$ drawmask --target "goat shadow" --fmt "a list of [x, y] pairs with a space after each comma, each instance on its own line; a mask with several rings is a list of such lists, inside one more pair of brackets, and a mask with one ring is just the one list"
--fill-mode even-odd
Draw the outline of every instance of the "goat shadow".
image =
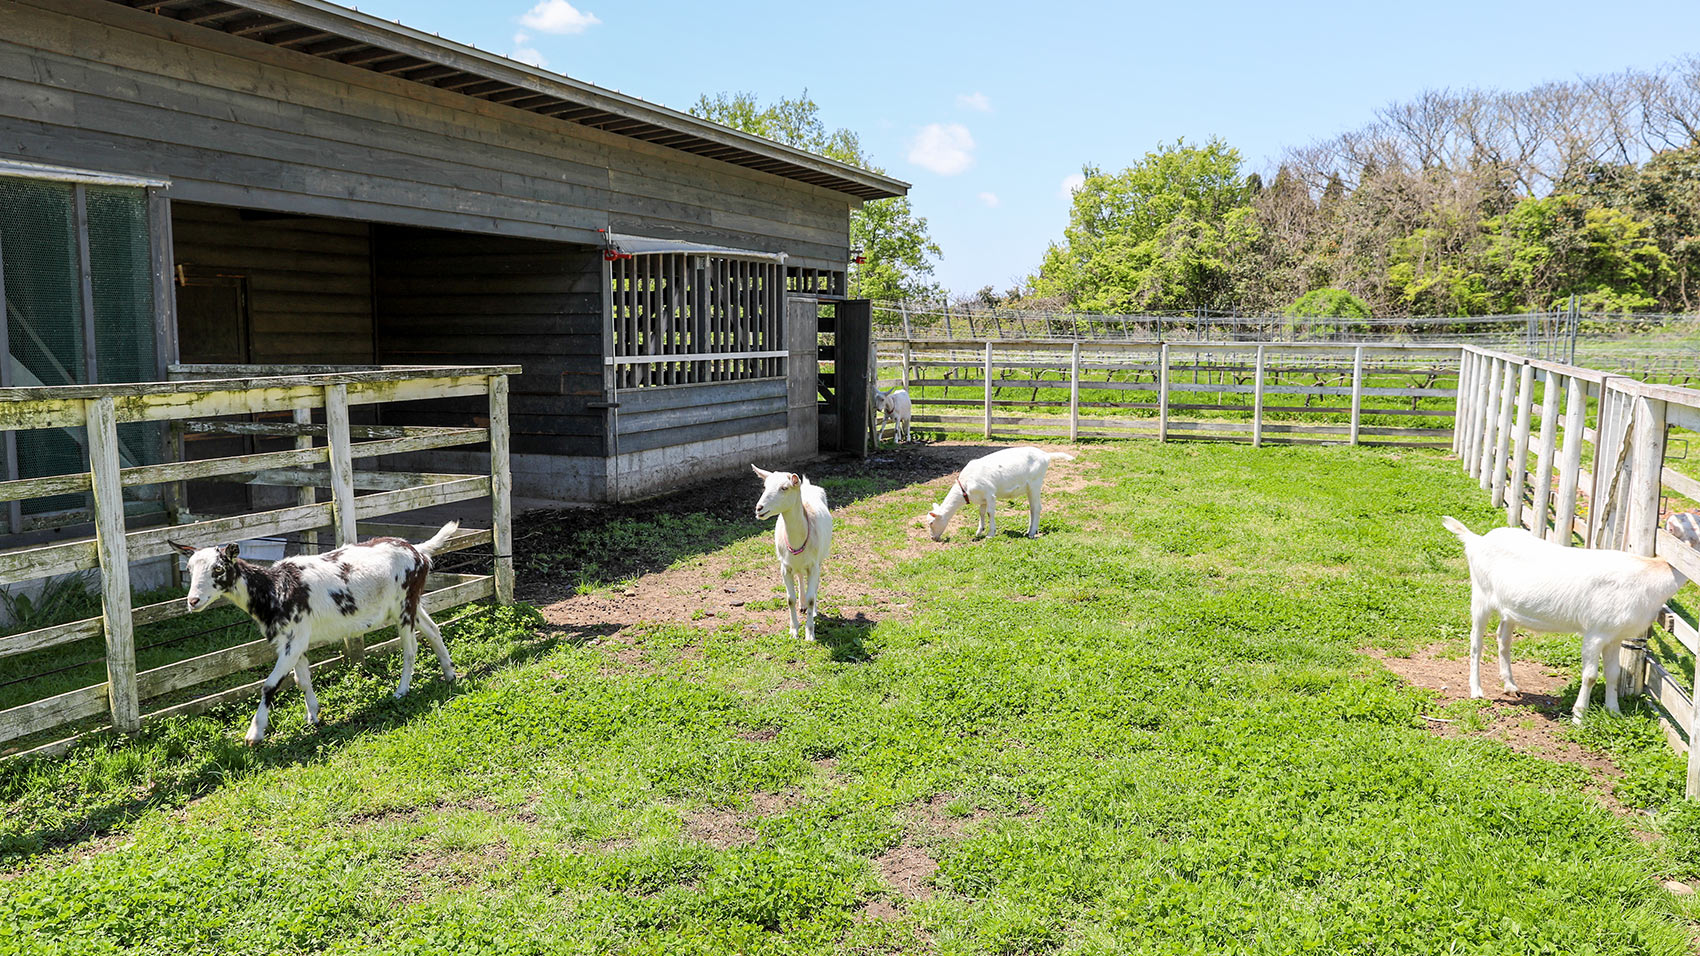
[[[143, 755], [160, 749], [193, 767], [175, 766], [149, 790], [114, 802], [85, 808], [42, 827], [0, 837], [0, 873], [44, 855], [100, 839], [158, 807], [181, 807], [219, 791], [224, 785], [266, 770], [317, 762], [370, 735], [400, 727], [459, 696], [480, 688], [483, 679], [501, 670], [542, 657], [561, 645], [582, 645], [617, 630], [609, 625], [577, 629], [551, 628], [502, 655], [467, 668], [453, 685], [441, 680], [428, 653], [422, 656], [409, 695], [397, 700], [388, 691], [368, 696], [353, 709], [324, 715], [318, 728], [302, 729], [292, 723], [284, 733], [273, 732], [264, 743], [250, 748], [240, 737], [257, 699], [249, 697], [205, 712], [217, 727], [216, 735], [186, 742], [179, 721], [147, 725], [137, 734], [122, 738], [97, 734], [61, 756], [12, 759], [0, 765], [0, 793], [23, 791], [37, 761], [77, 762], [79, 752], [101, 747], [113, 752], [135, 751]], [[305, 706], [291, 678], [280, 692], [279, 709]], [[399, 672], [399, 656], [385, 656], [383, 675], [389, 679]], [[315, 681], [316, 690], [343, 678], [347, 671], [341, 669]], [[372, 661], [359, 667], [368, 677], [374, 673]]]
[[865, 663], [874, 659], [876, 653], [867, 647], [866, 639], [878, 622], [867, 618], [861, 611], [852, 618], [816, 614], [816, 641], [828, 650], [830, 659], [836, 663]]

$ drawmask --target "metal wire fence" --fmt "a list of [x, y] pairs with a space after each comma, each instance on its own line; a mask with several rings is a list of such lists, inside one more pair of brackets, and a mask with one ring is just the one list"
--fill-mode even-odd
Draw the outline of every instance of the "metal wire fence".
[[1404, 316], [1306, 317], [1199, 310], [1175, 313], [1107, 314], [1013, 309], [1002, 307], [972, 308], [932, 303], [885, 302], [874, 305], [874, 336], [882, 342], [1021, 340], [1101, 342], [1314, 342], [1319, 344], [1438, 343], [1466, 344], [1680, 384], [1700, 382], [1700, 315], [1659, 313], [1597, 313], [1573, 309], [1486, 316], [1452, 317]]

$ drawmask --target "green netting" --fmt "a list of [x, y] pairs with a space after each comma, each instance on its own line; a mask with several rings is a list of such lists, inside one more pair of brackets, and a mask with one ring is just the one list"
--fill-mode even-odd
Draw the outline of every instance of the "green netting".
[[[78, 248], [73, 215], [73, 188], [68, 184], [0, 177], [0, 249], [12, 383], [18, 386], [81, 384], [86, 381]], [[20, 477], [35, 477], [73, 472], [83, 469], [84, 450], [66, 430], [30, 430], [17, 433]], [[24, 501], [24, 512], [34, 514], [78, 507], [83, 503], [80, 494]]]
[[[146, 198], [141, 188], [88, 188], [85, 193], [96, 343], [98, 383], [147, 381], [157, 378], [151, 253]], [[163, 461], [164, 428], [160, 423], [128, 423], [117, 427], [125, 466]], [[126, 489], [127, 498], [151, 489]]]

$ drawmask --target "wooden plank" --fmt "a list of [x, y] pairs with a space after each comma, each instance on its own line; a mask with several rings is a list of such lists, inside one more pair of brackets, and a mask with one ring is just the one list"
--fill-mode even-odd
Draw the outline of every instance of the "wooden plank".
[[1655, 542], [1656, 554], [1668, 562], [1691, 581], [1700, 581], [1700, 553], [1661, 528], [1655, 532]]
[[1491, 473], [1488, 465], [1494, 441], [1493, 434], [1497, 419], [1498, 395], [1502, 377], [1501, 372], [1502, 363], [1495, 359], [1485, 358], [1481, 376], [1482, 382], [1477, 400], [1480, 418], [1470, 456], [1471, 476], [1476, 478], [1482, 490], [1487, 491], [1491, 486]]
[[512, 533], [510, 452], [507, 403], [508, 383], [504, 376], [491, 376], [488, 385], [489, 406], [491, 525], [493, 538], [495, 591], [498, 602], [505, 605], [513, 603], [514, 585], [513, 537]]
[[108, 710], [108, 689], [104, 683], [67, 692], [47, 698], [0, 711], [0, 743], [16, 739], [76, 721], [96, 716]]
[[134, 733], [140, 726], [133, 627], [131, 611], [130, 565], [126, 545], [125, 512], [119, 474], [122, 467], [118, 440], [115, 404], [111, 397], [87, 401], [88, 447], [93, 489], [91, 498], [101, 579], [103, 629], [112, 727], [123, 733]]
[[1567, 374], [1564, 378], [1566, 401], [1564, 426], [1559, 468], [1559, 485], [1552, 541], [1568, 547], [1571, 543], [1581, 479], [1581, 464], [1587, 408], [1585, 380]]
[[984, 420], [983, 437], [989, 440], [992, 436], [992, 402], [994, 389], [993, 384], [993, 343], [988, 339], [984, 346], [984, 371], [982, 380], [984, 385]]
[[1515, 382], [1523, 363], [1506, 363], [1499, 396], [1499, 411], [1495, 431], [1495, 444], [1492, 450], [1490, 484], [1494, 507], [1503, 507], [1505, 500], [1507, 471], [1512, 444], [1513, 413], [1516, 399]]
[[1455, 424], [1453, 446], [1453, 453], [1461, 458], [1463, 454], [1463, 447], [1467, 441], [1468, 423], [1468, 403], [1466, 396], [1470, 394], [1470, 388], [1474, 357], [1467, 351], [1461, 349], [1459, 363], [1458, 394], [1454, 404], [1455, 414]]
[[487, 496], [490, 491], [490, 479], [482, 475], [418, 487], [378, 493], [354, 498], [356, 518], [377, 517]]
[[1537, 536], [1546, 537], [1552, 488], [1552, 466], [1557, 444], [1558, 421], [1560, 410], [1560, 378], [1557, 372], [1549, 369], [1542, 372], [1542, 397], [1540, 431], [1535, 472], [1533, 477], [1531, 510], [1534, 516], [1533, 522], [1528, 523]]
[[332, 503], [324, 502], [308, 506], [295, 506], [247, 514], [201, 520], [188, 524], [131, 531], [127, 536], [131, 562], [168, 553], [167, 538], [195, 547], [213, 546], [250, 538], [275, 536], [322, 527], [332, 523]]
[[[348, 386], [344, 384], [326, 385], [323, 390], [323, 406], [325, 411], [334, 533], [337, 546], [344, 547], [356, 543], [357, 535], [351, 442]], [[354, 664], [363, 660], [365, 651], [363, 635], [349, 635], [344, 642], [344, 653]]]
[[1350, 434], [1350, 442], [1354, 445], [1358, 443], [1362, 411], [1362, 402], [1364, 390], [1364, 356], [1362, 346], [1354, 347], [1353, 360]]
[[1266, 372], [1265, 365], [1265, 347], [1259, 344], [1256, 351], [1254, 371], [1252, 430], [1252, 444], [1254, 448], [1262, 445], [1264, 425], [1263, 418], [1264, 395], [1268, 388], [1265, 381]]
[[1521, 514], [1527, 469], [1531, 424], [1535, 368], [1525, 363], [1520, 370], [1518, 391], [1516, 398], [1516, 423], [1514, 427], [1510, 479], [1505, 504], [1509, 526], [1516, 527], [1521, 524]]
[[1667, 604], [1660, 612], [1656, 623], [1675, 638], [1692, 653], [1700, 654], [1700, 631], [1677, 613]]

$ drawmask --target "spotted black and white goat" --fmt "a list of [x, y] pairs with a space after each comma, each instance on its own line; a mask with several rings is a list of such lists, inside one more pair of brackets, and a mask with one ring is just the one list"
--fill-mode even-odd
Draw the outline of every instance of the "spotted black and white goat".
[[304, 655], [311, 645], [321, 645], [396, 623], [403, 656], [402, 674], [394, 697], [403, 697], [410, 687], [417, 646], [416, 631], [423, 631], [440, 662], [446, 681], [457, 679], [439, 629], [421, 603], [434, 555], [458, 528], [459, 522], [450, 522], [429, 540], [416, 544], [397, 538], [379, 538], [316, 555], [298, 555], [265, 567], [242, 560], [236, 544], [198, 549], [171, 541], [172, 546], [187, 557], [190, 586], [186, 601], [189, 612], [200, 612], [222, 597], [247, 612], [276, 650], [278, 661], [263, 683], [260, 704], [244, 739], [252, 746], [264, 739], [277, 688], [292, 670], [304, 695], [309, 724], [319, 724], [319, 705], [311, 685], [309, 662]]

